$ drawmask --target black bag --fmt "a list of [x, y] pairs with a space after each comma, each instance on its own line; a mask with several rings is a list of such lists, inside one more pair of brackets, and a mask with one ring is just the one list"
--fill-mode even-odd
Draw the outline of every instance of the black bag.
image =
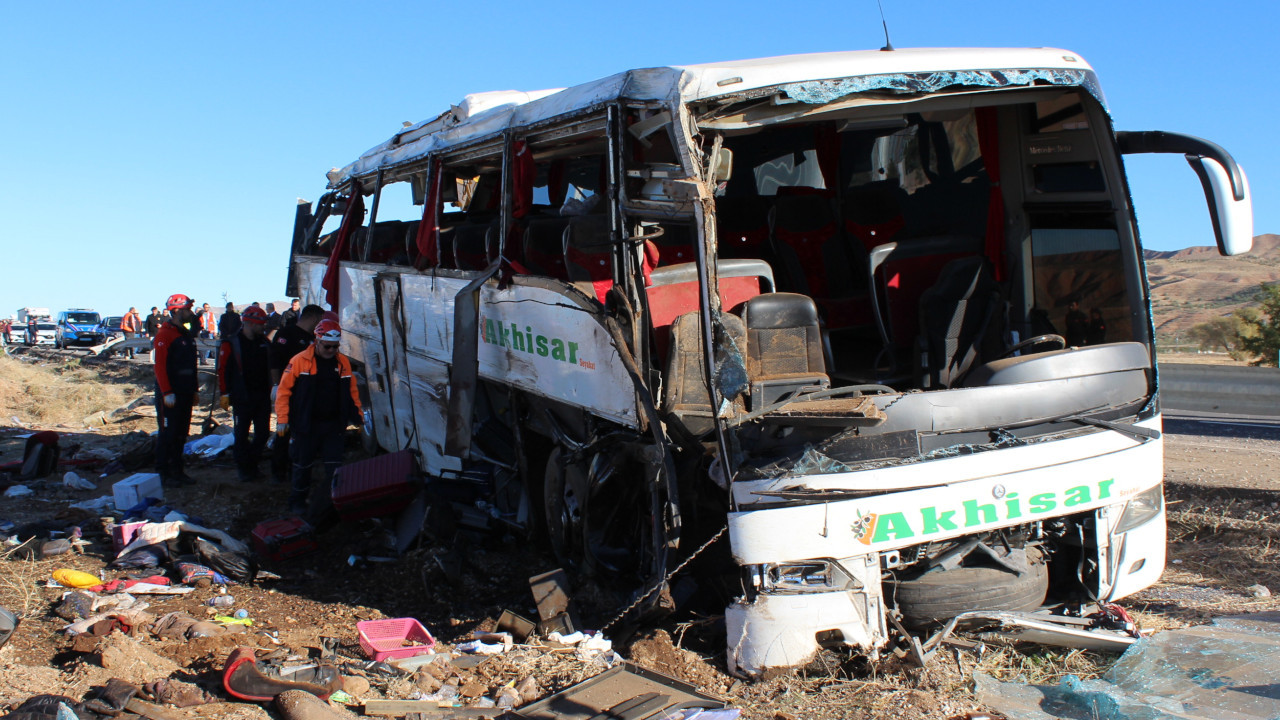
[[59, 433], [51, 431], [44, 431], [35, 434], [28, 438], [25, 445], [23, 465], [19, 475], [20, 479], [34, 479], [47, 477], [56, 469], [60, 454], [60, 448], [58, 444]]

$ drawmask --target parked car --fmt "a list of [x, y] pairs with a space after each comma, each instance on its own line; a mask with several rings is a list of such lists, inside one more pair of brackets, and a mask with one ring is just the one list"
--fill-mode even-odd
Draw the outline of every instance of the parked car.
[[105, 334], [107, 340], [123, 336], [122, 324], [123, 316], [110, 316], [103, 319], [101, 325], [102, 330]]
[[100, 344], [105, 341], [106, 336], [101, 326], [102, 322], [101, 316], [95, 311], [87, 309], [70, 309], [59, 313], [56, 328], [55, 346], [60, 348], [75, 345], [91, 346]]
[[15, 325], [14, 330], [11, 335], [15, 334], [20, 337], [22, 342], [28, 345], [57, 345], [57, 325], [50, 321], [42, 321], [37, 323], [36, 328], [36, 337], [33, 342], [27, 336], [27, 327]]

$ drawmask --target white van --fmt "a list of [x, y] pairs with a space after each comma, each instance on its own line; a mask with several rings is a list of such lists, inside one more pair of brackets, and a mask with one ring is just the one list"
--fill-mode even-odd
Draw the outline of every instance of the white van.
[[[362, 365], [371, 446], [417, 449], [432, 481], [506, 531], [544, 532], [565, 566], [614, 590], [633, 620], [672, 611], [675, 581], [723, 599], [729, 668], [744, 677], [803, 664], [823, 647], [848, 647], [874, 656], [891, 638], [891, 614], [913, 632], [968, 610], [1029, 609], [1050, 601], [1113, 601], [1153, 584], [1165, 565], [1161, 421], [1147, 279], [1122, 156], [1136, 151], [1184, 154], [1206, 189], [1221, 252], [1246, 252], [1253, 232], [1247, 181], [1234, 159], [1213, 143], [1173, 133], [1115, 131], [1093, 68], [1073, 52], [1055, 49], [936, 49], [836, 53], [633, 70], [564, 90], [475, 95], [437, 116], [402, 130], [329, 177], [325, 196], [299, 206], [288, 294], [335, 308], [345, 331], [342, 349]], [[382, 195], [402, 190], [423, 208], [420, 218], [378, 218]]]

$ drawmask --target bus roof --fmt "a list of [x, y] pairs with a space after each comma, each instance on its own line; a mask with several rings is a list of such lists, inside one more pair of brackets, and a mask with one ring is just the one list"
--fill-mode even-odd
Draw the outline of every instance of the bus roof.
[[[1086, 61], [1071, 51], [1051, 48], [919, 48], [888, 51], [866, 50], [796, 55], [693, 65], [634, 69], [568, 88], [533, 91], [500, 91], [467, 95], [462, 102], [436, 117], [404, 128], [345, 167], [329, 171], [330, 188], [342, 187], [353, 178], [370, 176], [380, 168], [393, 167], [425, 159], [429, 155], [501, 133], [508, 128], [526, 126], [599, 106], [618, 99], [643, 101], [692, 102], [776, 86], [793, 86], [800, 89], [800, 102], [823, 102], [851, 92], [898, 87], [892, 78], [918, 74], [1005, 71], [1063, 71], [1083, 77], [1093, 71]], [[1034, 73], [1024, 73], [1022, 77], [1001, 76], [1006, 85], [1021, 85], [1046, 78]], [[887, 78], [882, 84], [857, 83], [858, 78]]]

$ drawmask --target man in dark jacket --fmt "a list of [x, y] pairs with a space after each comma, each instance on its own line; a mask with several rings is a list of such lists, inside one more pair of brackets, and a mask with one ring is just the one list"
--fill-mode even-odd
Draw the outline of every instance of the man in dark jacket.
[[[294, 356], [310, 347], [314, 340], [314, 329], [325, 313], [324, 309], [318, 305], [311, 304], [302, 309], [296, 322], [282, 327], [276, 334], [271, 343], [270, 364], [273, 385], [278, 385], [289, 362]], [[277, 436], [272, 449], [272, 470], [275, 480], [280, 483], [288, 482], [290, 476], [291, 466], [288, 437], [286, 432]], [[272, 400], [277, 396], [273, 387]]]
[[342, 459], [343, 449], [342, 433], [349, 424], [360, 424], [362, 415], [357, 386], [350, 360], [338, 351], [342, 330], [335, 320], [323, 319], [314, 327], [315, 343], [291, 359], [281, 379], [275, 403], [278, 433], [291, 433], [292, 489], [290, 496], [290, 510], [304, 516], [309, 511], [318, 515], [324, 508], [308, 504], [312, 484], [311, 467], [318, 459], [322, 464], [322, 487], [328, 487]]
[[151, 312], [145, 320], [144, 327], [146, 333], [148, 337], [155, 339], [161, 327], [165, 321], [165, 317], [159, 312], [157, 307], [153, 306]]
[[[247, 482], [260, 478], [257, 464], [270, 436], [271, 394], [272, 380], [269, 367], [269, 347], [264, 334], [266, 314], [259, 308], [249, 306], [240, 318], [241, 330], [223, 338], [218, 355], [218, 377], [221, 408], [233, 411], [234, 454], [240, 481]], [[251, 426], [254, 440], [250, 444], [249, 435]]]
[[154, 345], [155, 351], [156, 405], [159, 430], [156, 442], [156, 467], [164, 486], [173, 487], [194, 484], [194, 480], [184, 473], [183, 453], [189, 430], [193, 407], [196, 402], [199, 388], [196, 365], [197, 361], [197, 348], [194, 336], [187, 326], [195, 320], [192, 300], [183, 294], [173, 294], [165, 304], [170, 318], [158, 328]]
[[240, 330], [241, 319], [240, 314], [236, 312], [234, 303], [228, 302], [225, 307], [224, 313], [220, 317], [218, 321], [218, 330], [219, 338], [224, 340], [232, 336]]
[[287, 326], [296, 324], [300, 309], [300, 301], [297, 299], [292, 299], [289, 308], [281, 314], [282, 326]]

